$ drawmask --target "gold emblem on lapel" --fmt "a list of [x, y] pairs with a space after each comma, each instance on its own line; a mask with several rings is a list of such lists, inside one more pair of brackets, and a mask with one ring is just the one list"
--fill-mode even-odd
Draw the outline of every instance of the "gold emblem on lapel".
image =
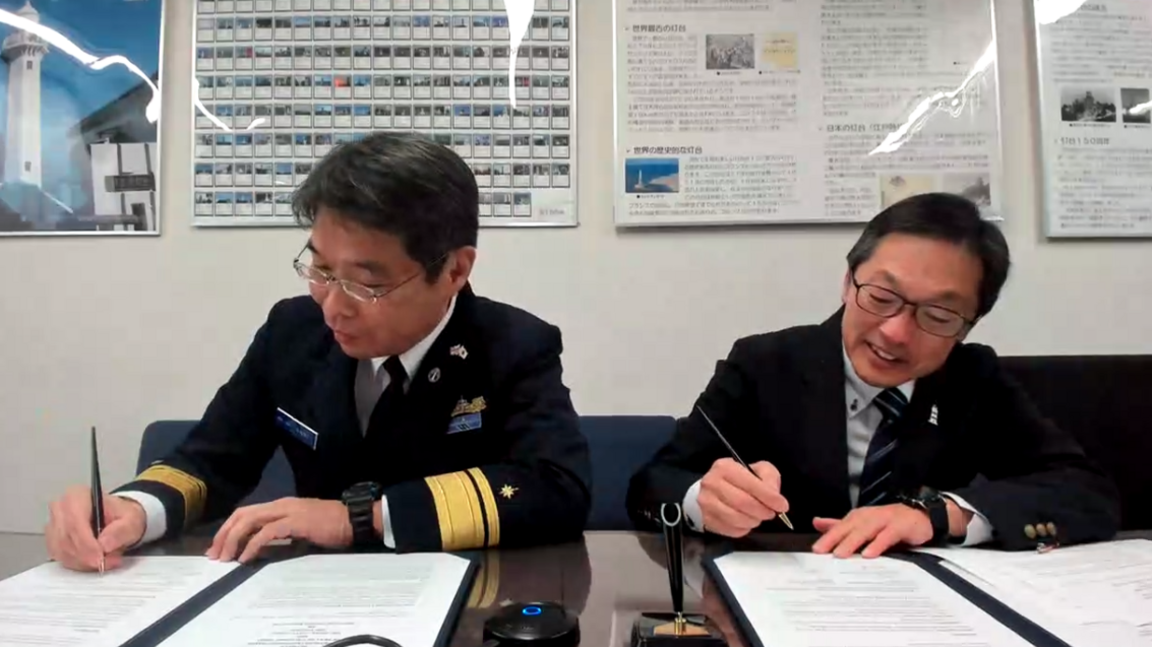
[[459, 344], [451, 347], [449, 352], [451, 356], [459, 357], [461, 359], [466, 359], [468, 354], [466, 348], [462, 345]]
[[482, 396], [474, 399], [470, 402], [462, 398], [457, 403], [451, 415], [453, 417], [469, 414], [479, 413], [486, 408], [486, 402]]
[[501, 496], [507, 499], [512, 499], [516, 492], [517, 492], [517, 488], [507, 484], [505, 484], [500, 491]]

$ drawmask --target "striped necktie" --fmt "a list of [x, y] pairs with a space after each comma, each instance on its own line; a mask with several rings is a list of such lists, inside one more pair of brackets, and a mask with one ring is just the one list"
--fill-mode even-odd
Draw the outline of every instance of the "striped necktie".
[[877, 395], [874, 402], [881, 412], [883, 417], [870, 443], [860, 481], [860, 490], [858, 498], [858, 507], [872, 506], [886, 503], [891, 494], [891, 482], [892, 472], [895, 466], [895, 453], [898, 443], [894, 433], [894, 423], [901, 415], [907, 404], [907, 400], [903, 393], [896, 388], [889, 388]]

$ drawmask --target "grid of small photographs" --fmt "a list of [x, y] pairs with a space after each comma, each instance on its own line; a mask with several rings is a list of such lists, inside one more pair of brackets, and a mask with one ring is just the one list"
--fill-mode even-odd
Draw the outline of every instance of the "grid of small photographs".
[[196, 76], [199, 104], [195, 113], [195, 225], [291, 224], [291, 191], [303, 181], [316, 161], [338, 144], [356, 141], [377, 130], [415, 130], [456, 151], [471, 166], [481, 189], [480, 212], [483, 225], [549, 224], [540, 205], [575, 204], [572, 145], [575, 135], [572, 45], [574, 38], [572, 0], [537, 0], [534, 15], [516, 54], [515, 72], [509, 81], [511, 53], [508, 17], [502, 0], [198, 0], [196, 22]]

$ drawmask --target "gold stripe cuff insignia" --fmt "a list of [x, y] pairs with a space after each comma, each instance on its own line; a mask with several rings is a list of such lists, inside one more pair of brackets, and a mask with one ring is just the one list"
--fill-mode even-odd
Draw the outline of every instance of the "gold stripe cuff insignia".
[[489, 559], [486, 565], [487, 571], [486, 584], [484, 594], [480, 601], [480, 608], [486, 609], [491, 607], [496, 603], [496, 599], [500, 588], [500, 565], [499, 552], [495, 551], [488, 551]]
[[497, 547], [500, 543], [500, 517], [494, 493], [487, 478], [481, 469], [473, 467], [467, 470], [475, 481], [479, 490], [481, 500], [484, 506], [488, 527], [488, 547]]
[[462, 471], [425, 478], [426, 482], [431, 492], [435, 506], [441, 534], [442, 549], [446, 551], [463, 550], [484, 546], [484, 528], [478, 495], [469, 478]]
[[483, 609], [491, 607], [495, 602], [499, 592], [500, 568], [499, 551], [486, 551], [483, 555], [481, 565], [475, 580], [467, 604], [468, 608]]
[[182, 495], [184, 502], [184, 524], [186, 528], [190, 526], [200, 518], [206, 503], [207, 489], [204, 481], [186, 472], [166, 465], [158, 464], [150, 467], [137, 476], [135, 480], [156, 482], [172, 488]]

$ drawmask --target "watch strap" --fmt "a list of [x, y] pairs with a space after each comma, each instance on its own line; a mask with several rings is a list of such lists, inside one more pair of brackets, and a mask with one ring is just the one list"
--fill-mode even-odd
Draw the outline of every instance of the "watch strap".
[[347, 508], [353, 533], [353, 546], [358, 547], [367, 547], [378, 543], [373, 523], [373, 511], [376, 500], [379, 498], [380, 488], [376, 483], [358, 483], [345, 491], [343, 497], [344, 503]]

